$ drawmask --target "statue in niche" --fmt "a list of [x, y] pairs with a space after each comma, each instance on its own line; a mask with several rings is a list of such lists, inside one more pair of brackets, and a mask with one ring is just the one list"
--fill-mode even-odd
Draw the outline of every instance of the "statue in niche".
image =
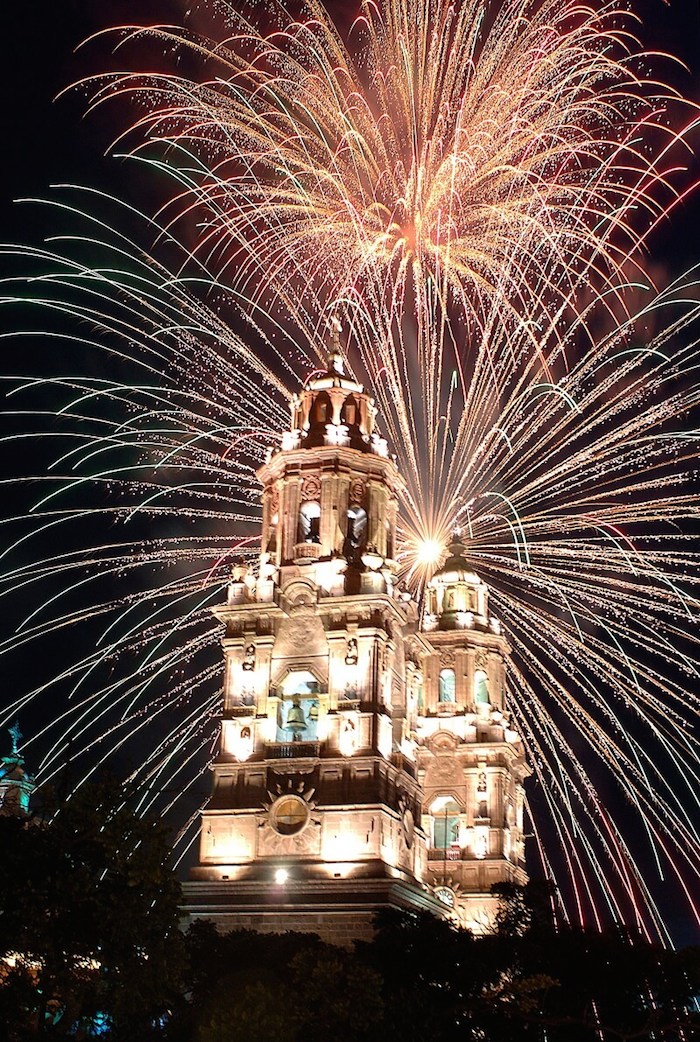
[[244, 672], [252, 672], [255, 668], [255, 660], [256, 656], [255, 651], [255, 647], [253, 644], [249, 644], [246, 648], [242, 668]]
[[350, 638], [347, 642], [346, 654], [345, 659], [345, 664], [349, 666], [356, 666], [358, 661], [358, 649], [357, 640], [354, 638]]
[[485, 793], [487, 790], [487, 781], [486, 772], [482, 770], [479, 774], [478, 777], [477, 791], [480, 793]]

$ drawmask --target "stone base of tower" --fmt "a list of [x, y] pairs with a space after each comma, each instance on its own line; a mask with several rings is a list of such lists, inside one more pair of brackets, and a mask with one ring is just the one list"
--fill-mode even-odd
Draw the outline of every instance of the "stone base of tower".
[[212, 920], [221, 933], [247, 928], [262, 933], [276, 933], [292, 931], [318, 934], [324, 941], [341, 946], [350, 946], [354, 940], [371, 940], [375, 914], [385, 908], [429, 912], [440, 917], [449, 916], [449, 910], [429, 892], [406, 881], [389, 878], [367, 878], [354, 880], [291, 880], [281, 885], [260, 880], [248, 881], [198, 880], [183, 884], [184, 898], [183, 915], [186, 925], [198, 919]]

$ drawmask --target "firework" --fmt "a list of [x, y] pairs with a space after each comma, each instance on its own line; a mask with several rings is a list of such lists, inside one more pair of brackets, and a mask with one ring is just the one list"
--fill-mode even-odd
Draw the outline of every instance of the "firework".
[[[698, 873], [696, 697], [690, 694], [698, 668], [695, 629], [698, 562], [692, 542], [698, 515], [692, 489], [696, 437], [697, 293], [692, 275], [659, 296], [639, 275], [640, 245], [677, 196], [672, 187], [681, 133], [666, 126], [674, 92], [644, 75], [621, 7], [506, 1], [490, 14], [482, 4], [400, 0], [380, 7], [367, 3], [346, 40], [317, 3], [300, 6], [296, 21], [282, 5], [265, 6], [265, 33], [224, 4], [227, 38], [221, 45], [173, 28], [123, 29], [124, 45], [145, 34], [200, 57], [204, 77], [121, 74], [90, 83], [95, 104], [124, 95], [145, 99], [144, 114], [130, 131], [134, 158], [168, 172], [179, 188], [156, 222], [146, 220], [137, 243], [92, 216], [90, 198], [66, 196], [60, 208], [75, 224], [68, 242], [26, 254], [33, 302], [55, 319], [47, 331], [75, 352], [77, 376], [26, 380], [14, 392], [18, 408], [39, 416], [47, 387], [57, 406], [50, 436], [58, 445], [32, 513], [13, 519], [3, 579], [7, 596], [36, 589], [40, 599], [5, 645], [11, 652], [81, 628], [81, 655], [9, 707], [8, 716], [50, 694], [61, 704], [35, 742], [46, 750], [41, 775], [55, 778], [70, 761], [77, 783], [105, 760], [133, 763], [144, 807], [178, 805], [185, 843], [195, 819], [187, 808], [187, 788], [203, 773], [217, 733], [218, 635], [209, 607], [221, 598], [234, 556], [256, 556], [257, 465], [288, 424], [288, 399], [323, 356], [325, 321], [341, 314], [348, 366], [369, 386], [408, 483], [402, 505], [401, 563], [407, 580], [419, 588], [456, 523], [514, 648], [509, 700], [538, 779], [532, 814], [547, 869], [558, 873], [571, 914], [589, 922], [610, 911], [664, 936], [655, 880], [670, 873], [686, 888]], [[99, 377], [79, 375], [93, 351], [106, 357]], [[630, 806], [619, 816], [603, 794], [611, 788]], [[6, 284], [7, 302], [27, 294]]]

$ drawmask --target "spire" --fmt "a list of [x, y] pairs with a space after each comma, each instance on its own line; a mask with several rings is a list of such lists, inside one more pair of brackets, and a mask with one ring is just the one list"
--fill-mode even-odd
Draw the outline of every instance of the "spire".
[[327, 365], [329, 374], [335, 376], [343, 377], [345, 374], [340, 338], [340, 334], [342, 330], [342, 325], [336, 311], [334, 311], [328, 323], [330, 334], [330, 342], [328, 345], [328, 352]]
[[11, 739], [11, 751], [9, 755], [0, 757], [0, 816], [15, 815], [22, 817], [29, 815], [29, 806], [31, 797], [36, 787], [33, 776], [26, 770], [24, 758], [19, 750], [19, 744], [22, 736], [18, 721], [8, 729]]

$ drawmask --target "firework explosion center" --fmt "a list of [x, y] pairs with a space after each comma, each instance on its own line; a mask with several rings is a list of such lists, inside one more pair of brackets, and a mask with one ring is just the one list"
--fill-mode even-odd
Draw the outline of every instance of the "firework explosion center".
[[327, 372], [309, 379], [293, 404], [292, 428], [257, 473], [262, 485], [262, 538], [259, 570], [234, 566], [227, 602], [214, 610], [224, 627], [225, 678], [220, 750], [213, 764], [213, 796], [203, 813], [199, 862], [184, 889], [188, 916], [213, 919], [221, 930], [249, 927], [263, 932], [290, 929], [315, 932], [336, 944], [371, 936], [373, 913], [385, 906], [430, 910], [478, 933], [489, 928], [498, 906], [490, 888], [501, 882], [524, 884], [523, 783], [528, 774], [521, 739], [511, 724], [505, 698], [505, 669], [510, 647], [489, 610], [487, 586], [468, 568], [458, 536], [427, 586], [421, 604], [396, 586], [395, 536], [401, 475], [374, 427], [375, 408], [360, 384], [345, 375], [337, 343], [331, 347]]

